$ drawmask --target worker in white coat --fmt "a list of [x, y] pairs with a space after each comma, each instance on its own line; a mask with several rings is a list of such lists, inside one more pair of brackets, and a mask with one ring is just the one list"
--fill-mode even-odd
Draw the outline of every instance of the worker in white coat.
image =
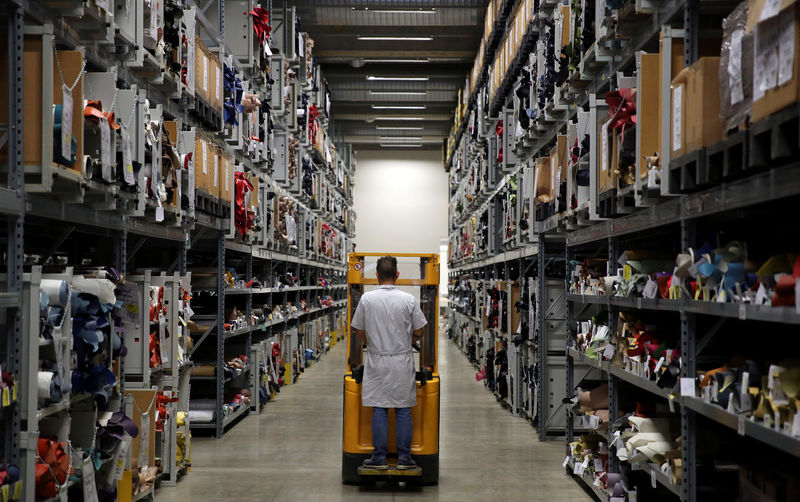
[[420, 340], [427, 321], [413, 295], [397, 290], [395, 284], [399, 276], [396, 258], [389, 256], [378, 258], [376, 273], [380, 288], [362, 295], [352, 319], [351, 326], [366, 349], [362, 389], [362, 406], [373, 408], [372, 426], [373, 442], [373, 455], [362, 463], [365, 467], [382, 470], [388, 469], [387, 459], [388, 449], [388, 408], [395, 408], [398, 458], [397, 469], [414, 469], [416, 464], [410, 455], [412, 432], [411, 408], [416, 405], [415, 371], [412, 350], [412, 344]]

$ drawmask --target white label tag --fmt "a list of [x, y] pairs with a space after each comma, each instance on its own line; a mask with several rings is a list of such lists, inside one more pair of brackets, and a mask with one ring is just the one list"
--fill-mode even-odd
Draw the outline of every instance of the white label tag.
[[655, 489], [656, 487], [657, 489], [657, 475], [654, 467], [653, 470], [650, 471], [650, 475], [651, 487]]
[[131, 148], [131, 139], [124, 124], [121, 128], [122, 149], [123, 165], [123, 172], [124, 180], [128, 185], [132, 185], [135, 183], [134, 172], [132, 163]]
[[593, 429], [597, 429], [600, 425], [600, 418], [596, 415], [589, 415], [589, 428]]
[[204, 54], [202, 58], [203, 62], [203, 90], [207, 92], [208, 90], [208, 60], [205, 54]]
[[97, 7], [108, 13], [109, 11], [109, 6], [108, 4], [109, 0], [95, 0], [95, 3]]
[[214, 152], [214, 183], [213, 183], [215, 188], [219, 186], [218, 178], [219, 176], [219, 158], [216, 154], [216, 152]]
[[563, 462], [562, 463], [562, 467], [566, 467], [568, 465], [570, 458], [570, 456], [566, 456]]
[[778, 85], [783, 85], [789, 82], [792, 78], [793, 74], [795, 34], [795, 22], [794, 7], [786, 10], [786, 13], [780, 17], [779, 51], [778, 76]]
[[695, 380], [694, 378], [680, 378], [680, 384], [681, 396], [687, 396], [696, 397]]
[[800, 412], [796, 412], [793, 418], [791, 429], [791, 435], [795, 437], [800, 437]]
[[766, 91], [773, 88], [777, 83], [778, 64], [777, 57], [777, 52], [779, 37], [780, 21], [776, 18], [759, 23], [756, 27], [754, 55], [754, 83], [753, 96], [755, 101], [763, 97]]
[[215, 66], [216, 94], [216, 98], [217, 100], [221, 100], [221, 75], [219, 75], [218, 76], [216, 67]]
[[742, 436], [746, 435], [745, 427], [746, 427], [745, 423], [746, 419], [744, 415], [740, 415], [738, 416], [737, 429], [737, 433]]
[[94, 465], [90, 457], [82, 462], [82, 474], [83, 496], [84, 502], [98, 502], [97, 488], [95, 482], [95, 476]]
[[594, 469], [596, 473], [604, 472], [603, 461], [599, 458], [595, 458], [594, 461]]
[[110, 127], [106, 119], [101, 119], [99, 125], [101, 136], [101, 155], [102, 177], [105, 181], [110, 183], [114, 181], [114, 175], [113, 164], [111, 158], [111, 140]]
[[[166, 334], [166, 321], [163, 316], [159, 316], [159, 338], [160, 352], [162, 363], [168, 363], [169, 361], [168, 352], [165, 347], [166, 341], [165, 342]], [[162, 220], [163, 218], [163, 208], [162, 210]]]
[[747, 305], [743, 303], [740, 303], [738, 309], [738, 316], [739, 320], [746, 320], [746, 309]]
[[643, 289], [642, 294], [644, 298], [653, 299], [657, 297], [658, 291], [658, 286], [657, 282], [652, 280], [648, 278], [648, 280]]
[[674, 413], [675, 411], [674, 399], [673, 395], [669, 395], [667, 399], [670, 413]]
[[604, 172], [608, 170], [608, 123], [604, 123], [602, 127], [601, 136], [601, 171]]
[[73, 111], [73, 103], [71, 91], [64, 84], [62, 87], [62, 93], [61, 148], [61, 155], [65, 160], [70, 161], [71, 159], [71, 150]]
[[743, 30], [739, 29], [734, 31], [731, 36], [731, 39], [727, 69], [730, 93], [730, 104], [734, 105], [744, 99], [743, 93], [741, 69], [742, 61], [742, 42]]
[[673, 90], [673, 114], [672, 127], [673, 131], [672, 138], [672, 147], [673, 151], [679, 150], [681, 148], [682, 134], [681, 128], [682, 100], [683, 85], [678, 85]]
[[615, 352], [615, 347], [611, 344], [607, 344], [602, 354], [603, 358], [607, 359], [611, 359], [613, 356]]
[[158, 17], [157, 19], [158, 12], [158, 5], [155, 0], [151, 2], [150, 27], [150, 35], [154, 40], [158, 40]]
[[203, 161], [202, 170], [203, 174], [207, 174], [208, 170], [208, 147], [207, 143], [204, 141], [202, 142], [203, 148]]
[[224, 173], [225, 179], [225, 191], [229, 193], [230, 187], [230, 178], [229, 180], [230, 174], [230, 161], [229, 159], [225, 159], [225, 175]]
[[659, 371], [665, 362], [665, 358], [662, 356], [657, 362], [655, 367], [654, 372], [657, 376], [659, 375]]
[[148, 466], [149, 452], [149, 447], [150, 425], [148, 413], [144, 413], [141, 417], [141, 424], [139, 438], [139, 449], [137, 461], [139, 468], [146, 467]]
[[116, 482], [120, 480], [123, 475], [127, 461], [127, 455], [131, 442], [131, 437], [125, 434], [124, 438], [119, 446], [114, 458], [110, 472], [111, 476], [109, 478]]

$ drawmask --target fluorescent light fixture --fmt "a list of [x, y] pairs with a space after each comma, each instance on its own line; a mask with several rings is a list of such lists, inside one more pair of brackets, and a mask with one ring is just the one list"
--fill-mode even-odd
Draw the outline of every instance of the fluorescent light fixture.
[[420, 58], [418, 59], [364, 59], [363, 62], [366, 63], [428, 63], [431, 61], [430, 58]]
[[374, 91], [370, 90], [369, 93], [372, 95], [396, 95], [401, 94], [409, 96], [423, 96], [427, 95], [427, 91], [415, 91], [411, 92], [405, 91]]
[[384, 9], [371, 9], [368, 7], [352, 7], [353, 11], [371, 12], [380, 13], [415, 14], [419, 14], [426, 15], [435, 14], [436, 12], [435, 8], [425, 9]]
[[419, 121], [426, 120], [422, 117], [403, 117], [383, 116], [378, 117], [374, 117], [376, 121]]
[[433, 36], [419, 37], [393, 36], [363, 36], [359, 35], [356, 40], [367, 41], [433, 41]]
[[379, 137], [379, 139], [382, 143], [387, 141], [391, 142], [396, 141], [422, 141], [423, 137], [411, 137], [392, 136], [388, 137]]
[[384, 131], [399, 130], [421, 130], [425, 129], [423, 127], [403, 126], [394, 127], [388, 126], [376, 126], [376, 130]]
[[395, 144], [393, 143], [389, 144], [383, 143], [379, 143], [379, 147], [380, 146], [384, 148], [420, 148], [424, 146], [420, 143], [416, 144], [409, 144], [399, 143]]
[[367, 76], [365, 80], [372, 81], [427, 81], [430, 79], [427, 77], [397, 77], [375, 76]]
[[372, 105], [371, 108], [375, 110], [425, 110], [427, 106], [411, 106], [413, 105], [405, 106], [383, 105]]

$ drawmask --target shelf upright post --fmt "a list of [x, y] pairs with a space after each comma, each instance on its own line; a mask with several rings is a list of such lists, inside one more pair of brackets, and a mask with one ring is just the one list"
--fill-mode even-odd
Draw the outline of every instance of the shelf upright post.
[[216, 287], [217, 297], [217, 325], [216, 329], [217, 351], [216, 391], [216, 413], [215, 417], [216, 433], [216, 438], [222, 438], [224, 431], [223, 403], [224, 397], [224, 380], [225, 378], [223, 369], [225, 362], [225, 339], [224, 320], [225, 298], [223, 278], [225, 271], [225, 260], [226, 256], [225, 237], [225, 231], [218, 231], [217, 244], [218, 259], [217, 262], [217, 283]]
[[537, 353], [537, 362], [539, 370], [539, 387], [537, 395], [538, 434], [540, 442], [546, 440], [547, 434], [546, 426], [547, 378], [546, 358], [545, 355], [547, 348], [547, 339], [545, 327], [545, 306], [544, 302], [545, 290], [545, 276], [546, 242], [545, 235], [541, 232], [537, 234], [538, 242], [538, 253], [537, 257], [538, 265], [537, 283], [536, 306], [536, 322], [538, 334], [538, 342], [536, 347]]
[[[620, 387], [619, 380], [610, 372], [608, 372], [609, 398], [609, 417], [617, 417], [619, 414], [619, 401]], [[619, 245], [619, 239], [611, 235], [608, 239], [608, 268], [607, 273], [615, 276], [620, 252]], [[609, 311], [608, 322], [609, 330], [612, 335], [617, 332], [618, 322], [619, 307], [613, 305], [609, 305]], [[614, 455], [609, 455], [610, 461], [610, 472], [619, 472], [619, 462], [616, 453], [616, 448], [614, 448]]]
[[699, 36], [699, 0], [686, 0], [684, 15], [684, 65], [687, 67], [694, 63], [698, 58]]
[[[574, 382], [574, 360], [569, 351], [570, 350], [566, 350], [566, 376], [565, 381], [566, 385], [566, 389], [565, 397], [569, 399], [573, 397], [575, 383]], [[567, 307], [566, 318], [567, 327], [566, 348], [568, 349], [576, 338], [574, 312], [574, 302], [567, 301]], [[570, 407], [565, 407], [566, 431], [565, 435], [566, 441], [565, 447], [567, 456], [571, 454], [569, 444], [573, 441], [574, 433], [574, 421]], [[566, 246], [566, 265], [568, 271], [572, 253], [570, 248]], [[569, 284], [567, 280], [566, 288], [569, 292]]]
[[[11, 195], [21, 200], [20, 208], [24, 208], [23, 151], [23, 6], [14, 2], [8, 2], [6, 6], [8, 10], [8, 78], [10, 83], [8, 96], [0, 99], [8, 99], [8, 147], [9, 159], [8, 189], [15, 192]], [[21, 377], [22, 337], [22, 310], [21, 306], [23, 249], [24, 211], [16, 214], [8, 214], [7, 268], [7, 292], [18, 294], [16, 306], [6, 310], [6, 323], [7, 329], [5, 370], [14, 374], [16, 379]], [[20, 456], [20, 406], [12, 404], [11, 413], [4, 413], [3, 427], [5, 431], [3, 445], [7, 460], [17, 464]], [[35, 382], [21, 379], [23, 392], [30, 386], [35, 386]]]
[[[695, 463], [697, 442], [696, 427], [696, 413], [685, 406], [680, 407], [682, 442], [682, 455], [683, 471], [681, 482], [681, 502], [696, 502], [697, 473]], [[696, 315], [681, 308], [680, 313], [681, 347], [681, 378], [694, 378], [696, 371], [696, 332], [695, 327]], [[695, 236], [695, 220], [683, 218], [681, 222], [681, 245], [683, 250], [693, 245]]]

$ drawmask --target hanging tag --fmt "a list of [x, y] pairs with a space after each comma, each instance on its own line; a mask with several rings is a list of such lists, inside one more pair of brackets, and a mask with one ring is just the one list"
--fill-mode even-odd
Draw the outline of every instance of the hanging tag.
[[72, 92], [66, 85], [62, 85], [62, 90], [61, 145], [61, 154], [64, 159], [70, 160], [72, 155], [71, 149], [72, 131], [73, 105]]
[[665, 362], [665, 358], [662, 356], [658, 361], [656, 364], [654, 371], [654, 374], [658, 375], [659, 373], [660, 368], [662, 367]]
[[163, 206], [160, 205], [160, 201], [159, 200], [159, 205], [156, 207], [155, 212], [155, 220], [156, 222], [160, 222], [164, 221], [165, 216], [164, 215], [164, 210]]
[[93, 463], [91, 459], [87, 459], [82, 462], [82, 472], [83, 498], [84, 502], [98, 502], [97, 488], [95, 482], [95, 472]]
[[12, 401], [17, 401], [18, 399], [18, 389], [19, 385], [18, 382], [15, 382], [13, 386], [12, 397]]
[[7, 387], [2, 389], [2, 406], [5, 407], [10, 406], [11, 402], [9, 388], [8, 389]]
[[146, 469], [148, 465], [149, 453], [149, 449], [150, 423], [148, 413], [144, 413], [141, 417], [141, 423], [139, 441], [139, 449], [137, 461], [137, 464], [140, 469], [143, 467]]
[[190, 305], [187, 305], [185, 309], [185, 313], [186, 317], [187, 320], [192, 318], [191, 317], [194, 315], [194, 312]]
[[125, 434], [124, 438], [118, 448], [113, 461], [113, 468], [110, 472], [110, 479], [115, 482], [120, 480], [123, 475], [127, 461], [127, 455], [131, 442], [131, 438], [129, 435]]
[[3, 502], [8, 502], [9, 498], [10, 485], [3, 485], [0, 489], [0, 493], [2, 493], [2, 496]]
[[563, 462], [562, 463], [562, 467], [566, 467], [568, 465], [570, 458], [570, 456], [566, 456]]
[[13, 495], [14, 500], [18, 500], [21, 498], [22, 490], [22, 481], [17, 481], [14, 486], [14, 497]]
[[215, 151], [214, 158], [214, 167], [213, 171], [214, 177], [214, 183], [213, 185], [216, 189], [219, 185], [219, 179], [218, 181], [219, 173], [219, 156], [218, 156]]
[[675, 411], [674, 398], [674, 394], [670, 394], [668, 397], [668, 404], [670, 413], [674, 413]]
[[600, 458], [595, 458], [594, 461], [594, 469], [596, 473], [604, 472], [604, 469], [602, 461]]
[[603, 352], [603, 358], [607, 359], [611, 359], [613, 356], [615, 352], [615, 347], [611, 344], [607, 344]]
[[166, 320], [161, 315], [159, 318], [159, 340], [160, 352], [161, 358], [163, 363], [169, 363], [168, 353], [165, 348]]
[[134, 172], [132, 163], [131, 148], [131, 143], [130, 136], [124, 124], [121, 128], [122, 151], [123, 165], [123, 173], [124, 181], [129, 185], [135, 184]]
[[101, 156], [102, 176], [103, 180], [110, 183], [114, 181], [113, 164], [111, 158], [111, 137], [110, 128], [107, 120], [101, 118], [99, 125], [101, 140]]
[[742, 436], [746, 435], [745, 426], [746, 428], [745, 423], [746, 420], [744, 415], [740, 415], [738, 416], [737, 429], [737, 433]]
[[680, 384], [681, 396], [687, 396], [696, 397], [695, 382], [695, 378], [680, 378]]

